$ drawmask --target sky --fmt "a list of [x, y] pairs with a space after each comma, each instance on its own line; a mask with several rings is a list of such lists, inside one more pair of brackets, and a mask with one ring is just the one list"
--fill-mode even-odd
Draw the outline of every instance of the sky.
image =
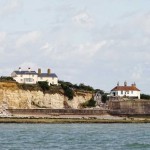
[[77, 84], [82, 83], [98, 88], [107, 92], [117, 85], [117, 81], [121, 85], [123, 85], [125, 80], [130, 86], [134, 81], [143, 94], [150, 94], [150, 13], [150, 0], [70, 0], [0, 0], [0, 76], [9, 76], [12, 72], [20, 67], [25, 71], [29, 66], [33, 70], [42, 69], [42, 72], [46, 72], [49, 67], [53, 73], [56, 73], [59, 79]]

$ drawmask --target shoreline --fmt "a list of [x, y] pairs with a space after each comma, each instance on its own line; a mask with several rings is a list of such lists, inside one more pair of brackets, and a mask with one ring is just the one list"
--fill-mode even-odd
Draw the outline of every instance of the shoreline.
[[19, 117], [0, 117], [0, 123], [36, 123], [34, 124], [39, 123], [53, 124], [57, 123], [59, 124], [72, 123], [150, 123], [150, 118], [133, 118], [124, 117], [116, 118], [114, 117], [113, 119], [109, 118], [105, 118], [105, 115], [104, 118], [88, 117], [89, 118], [81, 117], [83, 118], [78, 118], [78, 116], [73, 118], [70, 117], [70, 118], [65, 117], [65, 118], [58, 116], [60, 117], [46, 117], [30, 116], [21, 116]]

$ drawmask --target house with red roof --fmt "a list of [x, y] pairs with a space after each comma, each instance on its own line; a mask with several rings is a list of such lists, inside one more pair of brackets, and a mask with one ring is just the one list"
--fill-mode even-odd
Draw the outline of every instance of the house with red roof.
[[139, 89], [137, 88], [135, 83], [133, 84], [130, 85], [132, 86], [128, 86], [126, 80], [124, 83], [124, 86], [120, 86], [118, 82], [117, 86], [112, 89], [110, 93], [110, 96], [119, 97], [123, 97], [136, 98], [140, 99], [140, 93], [141, 93]]

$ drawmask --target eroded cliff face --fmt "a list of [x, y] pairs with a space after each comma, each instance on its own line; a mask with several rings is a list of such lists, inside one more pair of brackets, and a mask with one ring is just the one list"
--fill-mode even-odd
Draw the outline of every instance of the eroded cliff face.
[[80, 104], [85, 102], [91, 99], [92, 97], [92, 93], [82, 92], [76, 92], [74, 97], [72, 100], [68, 100], [68, 98], [62, 94], [58, 93], [53, 94], [47, 93], [44, 94], [42, 91], [35, 91], [23, 90], [18, 87], [16, 83], [12, 83], [0, 82], [0, 105], [5, 104], [3, 103], [7, 104], [8, 108], [18, 109], [21, 108], [43, 108], [48, 108], [59, 109], [68, 107], [73, 108], [80, 108]]

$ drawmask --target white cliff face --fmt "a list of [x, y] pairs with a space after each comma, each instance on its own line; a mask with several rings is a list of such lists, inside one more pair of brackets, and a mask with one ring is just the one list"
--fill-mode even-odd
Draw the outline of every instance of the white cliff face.
[[91, 93], [76, 93], [73, 99], [71, 100], [70, 100], [62, 94], [54, 93], [56, 94], [45, 94], [41, 91], [34, 91], [22, 90], [14, 86], [14, 85], [10, 87], [5, 87], [0, 84], [0, 104], [1, 106], [4, 102], [5, 103], [8, 105], [8, 108], [18, 109], [20, 108], [24, 109], [37, 108], [47, 108], [60, 109], [65, 108], [66, 103], [70, 108], [80, 108], [80, 104], [87, 101], [91, 99], [92, 95]]
[[69, 100], [67, 101], [68, 105], [72, 108], [76, 108], [74, 109], [80, 108], [80, 106], [83, 102], [84, 103], [92, 98], [92, 93], [81, 93], [83, 94], [79, 93], [76, 93], [73, 99], [74, 100]]

